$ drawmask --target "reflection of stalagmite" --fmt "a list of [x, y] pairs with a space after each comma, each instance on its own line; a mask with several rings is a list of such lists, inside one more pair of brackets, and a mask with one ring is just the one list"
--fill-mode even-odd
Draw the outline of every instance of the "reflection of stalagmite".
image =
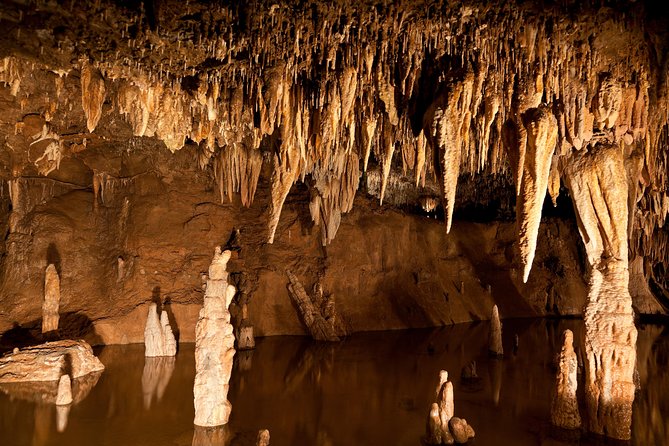
[[227, 263], [231, 255], [230, 251], [221, 252], [220, 247], [216, 247], [214, 258], [210, 266], [203, 306], [196, 327], [196, 348], [195, 352], [196, 372], [194, 387], [195, 419], [193, 423], [197, 426], [219, 426], [227, 423], [231, 410], [231, 405], [227, 398], [234, 354], [235, 354], [233, 328], [230, 322], [230, 315], [228, 308], [236, 292], [235, 287], [228, 283]]
[[42, 310], [43, 315], [42, 324], [42, 333], [46, 333], [56, 331], [58, 330], [59, 318], [60, 288], [60, 281], [56, 267], [50, 263], [46, 269], [44, 291], [44, 300]]
[[175, 365], [175, 357], [171, 356], [166, 356], [162, 357], [146, 357], [142, 375], [142, 389], [145, 409], [150, 409], [153, 400], [160, 401], [170, 381]]
[[489, 351], [491, 355], [499, 357], [503, 356], [502, 333], [502, 326], [501, 322], [499, 318], [499, 313], [497, 305], [494, 305], [492, 310], [490, 323], [489, 344]]
[[56, 401], [56, 405], [68, 405], [73, 402], [71, 380], [69, 375], [65, 374], [61, 376], [59, 381]]
[[69, 413], [71, 409], [71, 405], [57, 405], [56, 408], [56, 420], [57, 430], [60, 434], [66, 430], [69, 418]]
[[290, 282], [288, 286], [289, 294], [298, 307], [302, 319], [313, 339], [320, 341], [340, 341], [336, 333], [333, 325], [325, 320], [319, 308], [317, 308], [309, 297], [301, 284], [295, 275], [291, 271], [285, 270]]
[[635, 389], [633, 377], [636, 359], [636, 342], [637, 334], [629, 289], [628, 250], [627, 234], [628, 224], [627, 179], [621, 151], [616, 145], [598, 144], [585, 153], [576, 153], [568, 162], [566, 168], [566, 180], [576, 209], [578, 226], [586, 248], [586, 252], [591, 271], [588, 296], [584, 317], [586, 330], [585, 343], [585, 389], [589, 429], [593, 432], [619, 439], [630, 439], [631, 433], [632, 407]]
[[554, 425], [567, 429], [575, 429], [579, 428], [581, 424], [576, 393], [577, 389], [577, 358], [573, 346], [573, 333], [569, 330], [565, 330], [563, 337], [564, 341], [560, 355], [558, 369], [551, 408], [551, 420]]
[[150, 303], [144, 332], [145, 352], [145, 356], [149, 357], [172, 356], [176, 356], [176, 341], [173, 332], [169, 323], [168, 313], [164, 310], [158, 318], [157, 303]]
[[245, 302], [242, 306], [242, 319], [239, 326], [235, 337], [237, 341], [237, 350], [247, 350], [255, 348], [254, 330], [248, 318], [248, 307]]

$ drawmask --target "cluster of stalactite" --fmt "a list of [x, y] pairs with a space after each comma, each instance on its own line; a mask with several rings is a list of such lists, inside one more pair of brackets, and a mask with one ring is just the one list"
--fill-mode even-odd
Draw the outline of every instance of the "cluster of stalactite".
[[[511, 175], [516, 186], [520, 260], [525, 281], [530, 274], [545, 192], [556, 200], [567, 159], [575, 152], [586, 151], [600, 141], [615, 144], [626, 154], [630, 187], [632, 248], [646, 255], [666, 258], [666, 248], [650, 241], [668, 212], [667, 183], [667, 68], [653, 55], [662, 49], [644, 27], [643, 7], [623, 12], [591, 5], [566, 5], [537, 11], [530, 6], [472, 2], [453, 5], [429, 2], [381, 5], [311, 2], [310, 6], [256, 2], [245, 5], [212, 5], [166, 1], [149, 15], [100, 2], [61, 14], [65, 17], [87, 16], [72, 35], [54, 37], [45, 68], [63, 74], [80, 71], [81, 100], [89, 133], [99, 125], [106, 100], [126, 118], [135, 136], [156, 136], [172, 151], [179, 150], [189, 140], [199, 145], [198, 162], [204, 169], [212, 164], [223, 201], [240, 192], [244, 206], [252, 204], [263, 161], [272, 167], [267, 239], [272, 243], [285, 199], [295, 181], [307, 181], [313, 190], [310, 209], [315, 222], [322, 225], [323, 244], [334, 239], [342, 214], [350, 210], [361, 176], [373, 163], [380, 169], [379, 199], [383, 202], [392, 170], [414, 178], [416, 186], [424, 186], [427, 177], [440, 185], [447, 231], [451, 230], [458, 180], [462, 175]], [[0, 66], [0, 80], [20, 96], [21, 80], [36, 64], [8, 56]], [[53, 162], [42, 170], [45, 175], [65, 152], [62, 141], [51, 131], [36, 140], [51, 140], [42, 157]], [[610, 49], [624, 44], [624, 52]]]

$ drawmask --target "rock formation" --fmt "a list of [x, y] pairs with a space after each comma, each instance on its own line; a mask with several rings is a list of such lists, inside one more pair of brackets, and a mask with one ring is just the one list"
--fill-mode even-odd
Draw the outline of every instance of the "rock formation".
[[145, 353], [145, 357], [175, 356], [177, 348], [176, 341], [170, 325], [167, 312], [164, 309], [158, 318], [157, 303], [150, 303], [144, 333]]
[[216, 247], [213, 259], [209, 271], [203, 306], [196, 327], [196, 346], [195, 350], [196, 372], [194, 387], [195, 417], [194, 424], [203, 427], [227, 424], [231, 410], [231, 405], [227, 397], [235, 352], [234, 345], [235, 341], [228, 308], [236, 292], [235, 287], [228, 283], [227, 263], [231, 255], [230, 251], [221, 251], [220, 247]]
[[63, 405], [68, 405], [73, 402], [71, 381], [69, 375], [65, 374], [60, 377], [58, 387], [58, 391], [56, 401], [56, 405], [60, 406]]
[[257, 441], [256, 442], [256, 446], [269, 446], [270, 442], [270, 434], [269, 430], [265, 429], [258, 431]]
[[499, 317], [499, 313], [497, 305], [494, 305], [492, 310], [490, 322], [489, 343], [488, 347], [490, 355], [497, 357], [503, 357], [502, 332], [502, 325]]
[[475, 434], [474, 430], [467, 424], [466, 420], [454, 417], [454, 408], [453, 387], [452, 383], [448, 380], [448, 372], [443, 370], [439, 374], [439, 380], [436, 391], [436, 402], [432, 404], [428, 417], [426, 429], [426, 435], [425, 440], [427, 444], [434, 445], [460, 443], [466, 443], [470, 438], [474, 438]]
[[65, 370], [73, 380], [91, 373], [104, 370], [104, 366], [93, 354], [92, 348], [84, 341], [61, 340], [25, 348], [15, 352], [7, 354], [0, 359], [0, 383], [28, 382], [33, 381], [59, 381]]
[[573, 334], [570, 330], [566, 330], [563, 334], [563, 345], [559, 357], [558, 370], [553, 395], [551, 407], [551, 421], [555, 426], [567, 429], [577, 429], [581, 427], [581, 420], [578, 407], [577, 394], [577, 369], [578, 367], [576, 354], [573, 347]]
[[312, 300], [307, 294], [302, 285], [294, 274], [288, 270], [285, 271], [289, 279], [288, 289], [291, 297], [297, 306], [302, 320], [314, 340], [321, 341], [340, 341], [333, 324], [334, 320], [326, 321], [321, 312], [320, 308], [316, 306]]
[[42, 333], [54, 332], [58, 330], [59, 318], [60, 292], [60, 280], [55, 265], [50, 264], [46, 267], [44, 286], [44, 299], [42, 307]]
[[237, 342], [237, 350], [249, 350], [255, 348], [255, 341], [253, 327], [250, 322], [248, 318], [248, 306], [244, 303], [242, 306], [242, 310], [241, 321], [238, 328], [237, 328], [235, 337]]
[[585, 312], [585, 389], [587, 408], [587, 421], [590, 431], [626, 441], [631, 435], [632, 407], [635, 389], [633, 377], [636, 360], [636, 345], [637, 331], [634, 325], [634, 315], [629, 288], [628, 249], [628, 195], [627, 180], [622, 147], [615, 144], [599, 143], [571, 157], [566, 166], [567, 184], [573, 199], [580, 233], [586, 248], [587, 259], [590, 267], [589, 292]]

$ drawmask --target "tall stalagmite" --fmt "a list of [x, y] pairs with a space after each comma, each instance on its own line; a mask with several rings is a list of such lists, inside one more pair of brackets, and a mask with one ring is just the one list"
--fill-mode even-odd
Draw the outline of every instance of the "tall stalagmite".
[[572, 196], [577, 215], [578, 225], [586, 250], [590, 271], [588, 299], [585, 310], [585, 368], [586, 376], [585, 389], [589, 429], [593, 432], [624, 440], [629, 439], [631, 434], [632, 407], [635, 389], [633, 378], [636, 359], [636, 347], [637, 331], [634, 325], [634, 314], [629, 290], [628, 249], [628, 221], [627, 180], [623, 157], [623, 147], [615, 144], [600, 143], [571, 157], [566, 165], [566, 180]]
[[216, 247], [213, 260], [210, 266], [203, 306], [196, 327], [196, 346], [195, 350], [196, 372], [194, 387], [195, 419], [193, 424], [204, 427], [227, 424], [231, 410], [231, 405], [227, 398], [231, 373], [235, 354], [233, 329], [228, 308], [236, 292], [235, 287], [228, 283], [227, 263], [231, 255], [230, 251], [221, 251], [220, 247]]
[[59, 323], [60, 287], [60, 279], [57, 271], [55, 265], [51, 264], [46, 267], [44, 286], [44, 299], [42, 307], [42, 333], [47, 333], [57, 331]]
[[177, 348], [176, 340], [170, 325], [167, 312], [163, 310], [159, 319], [156, 303], [150, 303], [144, 333], [145, 353], [145, 357], [175, 356]]
[[490, 355], [497, 357], [503, 357], [502, 330], [502, 325], [499, 317], [499, 313], [497, 305], [494, 305], [491, 314], [490, 324], [489, 339], [489, 343], [488, 347]]

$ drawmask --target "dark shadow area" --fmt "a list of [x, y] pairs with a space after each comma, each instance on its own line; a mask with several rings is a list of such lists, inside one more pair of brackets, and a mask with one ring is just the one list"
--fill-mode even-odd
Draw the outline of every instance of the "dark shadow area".
[[91, 345], [98, 345], [102, 344], [102, 339], [96, 332], [92, 320], [82, 313], [74, 312], [60, 314], [59, 324], [59, 328], [57, 332], [42, 334], [41, 331], [42, 320], [40, 319], [21, 324], [15, 323], [13, 328], [4, 333], [0, 337], [0, 354], [10, 351], [15, 347], [22, 348], [39, 344], [50, 341], [69, 339], [84, 339]]
[[47, 265], [52, 264], [54, 265], [60, 278], [61, 275], [61, 257], [57, 248], [54, 243], [49, 243], [46, 254]]

